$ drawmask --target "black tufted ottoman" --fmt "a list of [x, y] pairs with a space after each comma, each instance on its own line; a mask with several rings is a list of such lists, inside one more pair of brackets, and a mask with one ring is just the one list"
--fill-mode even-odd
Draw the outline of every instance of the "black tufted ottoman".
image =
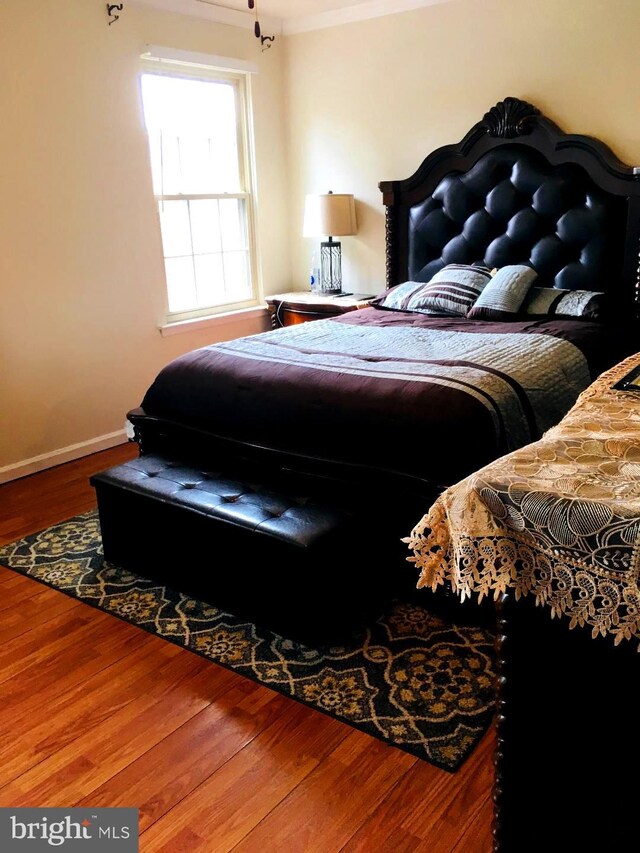
[[[309, 642], [334, 640], [366, 618], [388, 597], [387, 583], [376, 583], [375, 576], [392, 578], [392, 573], [384, 563], [384, 547], [377, 540], [367, 548], [364, 518], [304, 498], [271, 491], [259, 483], [241, 482], [212, 471], [203, 472], [157, 456], [144, 456], [91, 477], [97, 495], [105, 558], [113, 563], [291, 637]], [[375, 562], [369, 565], [366, 553], [375, 551]], [[380, 559], [383, 572], [374, 572]]]

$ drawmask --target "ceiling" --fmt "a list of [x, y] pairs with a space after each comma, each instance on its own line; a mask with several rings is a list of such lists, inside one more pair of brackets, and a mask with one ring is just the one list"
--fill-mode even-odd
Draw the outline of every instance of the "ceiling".
[[[363, 4], [364, 0], [292, 0], [256, 0], [258, 11], [261, 15], [277, 17], [283, 19], [313, 15], [324, 12], [329, 12], [344, 8]], [[222, 7], [244, 11], [248, 11], [247, 0], [214, 0], [215, 4]]]
[[[273, 32], [292, 33], [324, 28], [352, 22], [406, 11], [417, 8], [452, 1], [448, 0], [255, 0], [263, 30], [269, 29]], [[247, 0], [133, 0], [137, 2], [237, 26], [253, 28], [254, 13], [249, 11]]]

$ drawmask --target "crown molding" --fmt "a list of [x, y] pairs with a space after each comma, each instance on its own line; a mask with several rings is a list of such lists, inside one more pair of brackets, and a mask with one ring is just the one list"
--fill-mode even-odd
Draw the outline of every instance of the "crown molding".
[[[134, 5], [145, 6], [227, 25], [253, 30], [255, 19], [251, 13], [227, 8], [205, 0], [128, 0]], [[282, 22], [277, 18], [260, 15], [260, 23], [265, 34], [282, 34]]]
[[282, 31], [284, 35], [289, 35], [332, 27], [374, 18], [405, 12], [419, 8], [453, 2], [453, 0], [368, 0], [357, 5], [310, 15], [282, 19]]

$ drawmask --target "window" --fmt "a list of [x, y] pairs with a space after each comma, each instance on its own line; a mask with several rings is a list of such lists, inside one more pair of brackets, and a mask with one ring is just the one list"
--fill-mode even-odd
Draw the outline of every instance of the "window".
[[249, 142], [247, 74], [162, 63], [151, 59], [144, 61], [141, 85], [145, 119], [149, 139], [154, 192], [158, 203], [166, 276], [169, 321], [177, 321], [214, 313], [216, 309], [245, 307], [257, 302], [255, 249]]

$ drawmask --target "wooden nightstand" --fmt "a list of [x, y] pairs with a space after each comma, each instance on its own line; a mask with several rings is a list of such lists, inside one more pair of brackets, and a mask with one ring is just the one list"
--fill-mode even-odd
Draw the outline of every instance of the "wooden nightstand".
[[335, 295], [324, 295], [301, 291], [272, 295], [265, 298], [269, 309], [272, 327], [277, 328], [319, 319], [325, 319], [359, 309], [368, 307], [374, 296], [365, 294]]

